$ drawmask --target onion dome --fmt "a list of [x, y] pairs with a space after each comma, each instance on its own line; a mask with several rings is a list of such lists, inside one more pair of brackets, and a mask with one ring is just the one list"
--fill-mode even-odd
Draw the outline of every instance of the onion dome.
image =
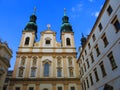
[[83, 46], [84, 46], [86, 42], [86, 36], [85, 38], [83, 34], [82, 33], [81, 44]]
[[61, 32], [72, 32], [72, 27], [69, 22], [69, 18], [70, 17], [66, 16], [66, 9], [64, 9], [64, 15], [62, 19], [63, 23], [62, 21], [61, 30]]
[[35, 31], [35, 34], [37, 34], [37, 26], [36, 22], [37, 18], [35, 14], [35, 12], [34, 10], [34, 15], [33, 13], [30, 17], [30, 20], [27, 24], [24, 29], [26, 31]]

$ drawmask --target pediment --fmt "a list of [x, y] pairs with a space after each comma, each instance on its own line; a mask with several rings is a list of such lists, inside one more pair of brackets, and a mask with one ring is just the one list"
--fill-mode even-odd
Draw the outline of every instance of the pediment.
[[55, 34], [57, 33], [51, 30], [45, 30], [40, 33], [42, 34]]

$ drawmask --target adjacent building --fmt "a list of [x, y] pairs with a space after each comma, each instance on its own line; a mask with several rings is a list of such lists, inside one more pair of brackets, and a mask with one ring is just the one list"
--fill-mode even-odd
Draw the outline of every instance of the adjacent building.
[[8, 70], [5, 80], [3, 90], [9, 90], [9, 88], [10, 78], [12, 78], [12, 75], [13, 71], [12, 70]]
[[36, 41], [37, 35], [37, 27], [36, 20], [37, 18], [35, 14], [34, 14], [30, 16], [30, 20], [22, 32], [22, 35], [18, 51], [17, 50], [16, 62], [14, 68], [13, 74], [11, 79], [10, 80], [9, 90], [81, 90], [81, 86], [79, 78], [78, 67], [78, 65], [76, 61], [76, 48], [74, 44], [74, 33], [72, 27], [69, 22], [69, 17], [64, 13], [62, 20], [63, 21], [61, 26], [60, 35], [61, 43], [56, 41], [56, 32], [54, 32], [51, 28], [50, 24], [47, 25], [47, 30], [43, 30], [40, 34], [41, 35], [40, 40], [41, 41]]
[[12, 50], [9, 48], [7, 43], [5, 42], [0, 41], [0, 90], [2, 90], [4, 85], [4, 83], [7, 73], [8, 69], [10, 66], [10, 60], [12, 56]]
[[106, 0], [100, 13], [88, 37], [86, 37], [82, 36], [81, 42], [80, 55], [77, 62], [78, 62], [79, 66], [80, 75], [80, 79], [82, 86], [82, 90], [120, 90], [120, 0]]

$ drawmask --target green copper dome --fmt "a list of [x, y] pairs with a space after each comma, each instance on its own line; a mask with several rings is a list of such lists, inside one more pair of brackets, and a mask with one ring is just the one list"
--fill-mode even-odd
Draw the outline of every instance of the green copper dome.
[[36, 34], [37, 32], [37, 26], [36, 22], [37, 16], [36, 18], [35, 14], [32, 14], [30, 17], [30, 21], [29, 21], [24, 29], [26, 31], [35, 31]]
[[65, 15], [64, 15], [62, 19], [63, 23], [62, 21], [61, 30], [61, 32], [72, 32], [72, 27], [69, 22], [69, 17]]

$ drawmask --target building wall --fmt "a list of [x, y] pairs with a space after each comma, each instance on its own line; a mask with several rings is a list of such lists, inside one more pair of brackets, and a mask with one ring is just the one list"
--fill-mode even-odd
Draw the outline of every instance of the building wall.
[[[14, 68], [12, 79], [10, 81], [10, 85], [9, 89], [12, 90], [16, 90], [17, 87], [21, 89], [19, 90], [29, 90], [29, 87], [33, 87], [34, 89], [35, 90], [42, 90], [46, 89], [51, 90], [58, 90], [58, 86], [62, 88], [62, 90], [71, 90], [71, 86], [72, 87], [76, 90], [81, 90], [81, 86], [79, 81], [78, 66], [76, 62], [76, 49], [74, 46], [74, 39], [73, 32], [69, 33], [64, 33], [62, 37], [63, 37], [62, 41], [63, 41], [63, 42], [65, 46], [61, 46], [61, 43], [57, 42], [56, 39], [56, 33], [51, 30], [47, 29], [49, 30], [44, 30], [41, 34], [40, 41], [36, 42], [37, 41], [32, 41], [35, 39], [34, 35], [35, 33], [30, 31], [30, 32], [23, 31], [19, 49], [18, 50], [16, 58], [16, 62]], [[45, 77], [44, 72], [44, 66], [47, 62], [49, 65], [49, 76]], [[66, 38], [68, 38], [69, 36], [71, 45], [67, 46], [66, 44]], [[31, 69], [33, 69], [34, 67], [35, 71], [36, 69], [35, 76], [32, 77], [31, 74]], [[25, 45], [26, 38], [29, 36], [30, 37], [29, 44], [27, 45]], [[61, 76], [59, 77], [58, 78], [57, 71], [59, 68], [61, 71]], [[23, 69], [22, 76], [19, 75], [20, 71], [20, 69]], [[46, 44], [46, 40], [50, 40], [50, 44]], [[34, 66], [33, 63], [34, 58], [36, 60], [36, 64]], [[70, 75], [70, 71], [72, 68], [73, 74], [74, 75]], [[69, 64], [69, 59], [71, 59], [72, 63], [73, 64]], [[60, 61], [60, 66], [58, 63], [59, 59]], [[65, 39], [65, 41], [64, 42], [63, 39]], [[22, 63], [24, 60], [24, 64]]]
[[7, 44], [8, 43], [2, 42], [0, 41], [0, 90], [4, 89], [3, 88], [4, 82], [6, 77], [7, 71], [10, 66], [10, 60], [12, 56], [12, 53], [11, 48], [10, 50]]
[[[78, 61], [80, 69], [79, 69], [81, 74], [81, 78], [80, 78], [82, 85], [84, 89], [82, 90], [85, 90], [85, 86], [87, 90], [104, 90], [102, 89], [106, 86], [104, 85], [107, 84], [111, 86], [113, 86], [114, 90], [119, 90], [120, 88], [120, 81], [119, 83], [120, 77], [120, 62], [119, 58], [120, 48], [120, 28], [116, 33], [116, 29], [114, 25], [115, 20], [116, 18], [119, 22], [119, 26], [120, 24], [120, 4], [119, 0], [107, 0], [104, 5], [93, 28], [88, 38], [86, 43], [82, 48], [82, 50], [79, 58]], [[110, 53], [111, 51], [113, 56], [113, 57], [117, 67], [113, 69], [111, 65], [111, 63], [108, 56]], [[105, 76], [102, 75], [102, 71], [100, 65], [100, 64], [102, 61], [106, 74]], [[96, 80], [94, 72], [95, 67], [97, 70], [97, 72], [99, 80], [97, 82]], [[109, 15], [107, 10], [109, 6], [110, 5], [112, 9], [112, 13]], [[103, 37], [106, 37], [108, 42], [109, 43], [105, 46], [104, 44]], [[100, 54], [97, 57], [96, 46], [97, 44], [99, 49]], [[91, 85], [90, 77], [90, 73], [92, 75], [93, 83], [93, 85]], [[93, 41], [92, 35], [95, 34], [96, 39], [97, 40]], [[90, 56], [91, 52], [93, 54], [94, 62], [92, 62], [91, 55]], [[102, 29], [100, 30], [99, 26], [100, 22], [102, 25]], [[88, 69], [87, 66], [87, 59], [88, 61], [90, 66]], [[89, 49], [88, 45], [90, 42], [91, 48]], [[85, 55], [85, 50], [88, 53], [86, 54]], [[87, 78], [88, 80], [88, 85], [87, 82]], [[86, 65], [86, 69], [85, 71], [85, 67]], [[83, 68], [83, 72], [82, 70], [81, 68]], [[84, 60], [83, 58], [84, 55]], [[85, 81], [85, 85], [84, 83]]]

